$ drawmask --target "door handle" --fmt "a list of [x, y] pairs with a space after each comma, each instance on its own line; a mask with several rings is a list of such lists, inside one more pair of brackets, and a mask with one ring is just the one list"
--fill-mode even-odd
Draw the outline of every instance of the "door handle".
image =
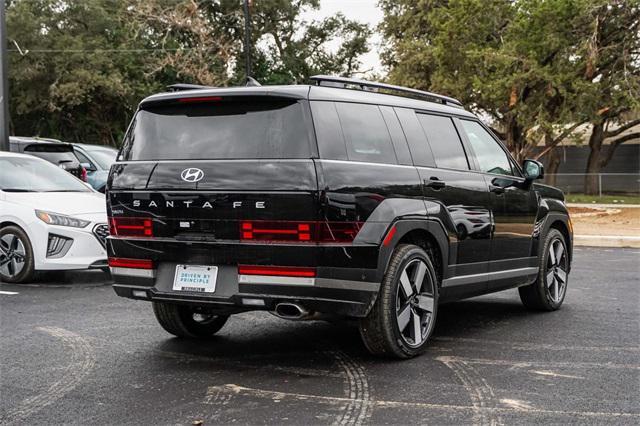
[[499, 195], [503, 194], [505, 192], [505, 188], [501, 186], [495, 185], [491, 185], [490, 190], [491, 192], [496, 194]]
[[429, 179], [430, 180], [424, 179], [424, 183], [426, 187], [431, 188], [435, 190], [439, 190], [445, 187], [446, 183], [438, 178], [434, 176]]

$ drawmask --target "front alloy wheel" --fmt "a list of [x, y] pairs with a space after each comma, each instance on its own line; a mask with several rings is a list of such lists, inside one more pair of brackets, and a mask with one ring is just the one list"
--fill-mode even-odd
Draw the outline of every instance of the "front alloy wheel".
[[554, 239], [551, 243], [547, 257], [547, 261], [545, 281], [547, 290], [547, 294], [551, 301], [555, 303], [561, 303], [565, 295], [567, 279], [567, 265], [568, 265], [566, 253], [563, 242], [559, 239]]
[[12, 283], [18, 283], [28, 281], [32, 278], [34, 270], [34, 263], [32, 253], [32, 248], [28, 237], [24, 231], [16, 226], [8, 226], [0, 229], [0, 281]]
[[531, 309], [551, 311], [559, 309], [563, 302], [566, 295], [568, 282], [569, 264], [569, 255], [565, 239], [563, 235], [558, 229], [551, 228], [545, 238], [543, 248], [539, 262], [539, 270], [537, 279], [533, 284], [519, 288], [519, 292], [521, 300], [526, 307]]

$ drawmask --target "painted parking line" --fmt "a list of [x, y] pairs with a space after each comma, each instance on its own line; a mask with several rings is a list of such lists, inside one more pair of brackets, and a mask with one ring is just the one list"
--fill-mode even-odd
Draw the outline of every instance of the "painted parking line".
[[18, 292], [4, 291], [0, 291], [0, 294], [9, 295], [15, 295], [19, 294]]

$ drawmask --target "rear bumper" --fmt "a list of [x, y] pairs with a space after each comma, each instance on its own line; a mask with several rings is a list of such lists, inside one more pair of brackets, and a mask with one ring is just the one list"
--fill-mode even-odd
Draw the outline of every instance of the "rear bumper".
[[116, 293], [120, 296], [140, 300], [159, 301], [205, 307], [218, 311], [232, 313], [253, 310], [274, 310], [277, 304], [283, 302], [295, 302], [310, 311], [329, 314], [353, 317], [365, 317], [375, 301], [380, 284], [376, 282], [352, 280], [353, 272], [340, 268], [318, 268], [318, 278], [297, 281], [282, 277], [270, 277], [263, 279], [254, 276], [247, 280], [238, 275], [238, 269], [234, 266], [220, 266], [215, 293], [207, 294], [172, 290], [176, 263], [161, 263], [155, 271], [124, 270], [120, 268], [112, 268], [112, 276], [115, 282], [113, 286]]

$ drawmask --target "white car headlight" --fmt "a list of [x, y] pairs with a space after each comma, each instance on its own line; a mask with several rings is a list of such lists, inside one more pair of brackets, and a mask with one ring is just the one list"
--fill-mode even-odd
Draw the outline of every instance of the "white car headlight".
[[48, 224], [61, 226], [65, 226], [79, 228], [83, 228], [90, 224], [90, 221], [88, 221], [60, 214], [37, 210], [35, 210], [35, 214], [39, 219]]

